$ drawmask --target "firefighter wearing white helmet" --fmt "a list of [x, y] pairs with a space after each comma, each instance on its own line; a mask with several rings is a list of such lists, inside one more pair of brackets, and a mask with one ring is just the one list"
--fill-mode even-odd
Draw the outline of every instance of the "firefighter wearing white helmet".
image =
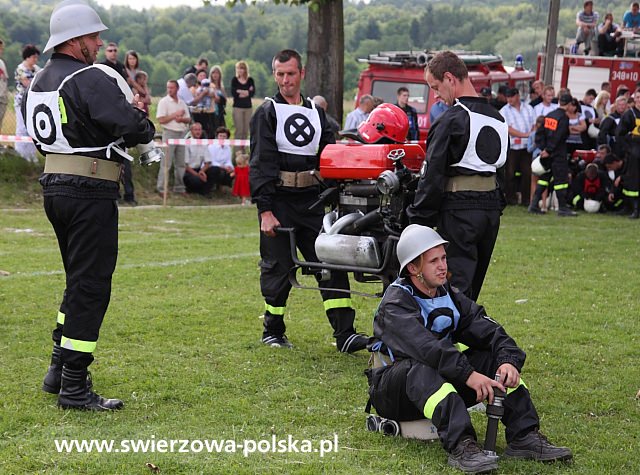
[[103, 43], [99, 33], [107, 29], [95, 11], [84, 2], [67, 1], [58, 5], [51, 15], [49, 40], [44, 51], [54, 51], [45, 68], [34, 78], [22, 104], [27, 129], [40, 152], [46, 155], [45, 170], [40, 180], [43, 190], [45, 211], [56, 233], [66, 275], [66, 285], [52, 338], [54, 343], [50, 366], [43, 384], [44, 391], [57, 395], [60, 407], [100, 411], [118, 409], [124, 405], [120, 400], [103, 398], [94, 392], [87, 379], [88, 367], [92, 363], [101, 325], [110, 300], [111, 280], [116, 263], [118, 244], [118, 191], [122, 162], [130, 158], [125, 148], [150, 143], [156, 130], [145, 113], [131, 104], [126, 94], [129, 89], [115, 78], [106, 66], [93, 65]]
[[[492, 402], [494, 388], [507, 389], [508, 394], [504, 401], [505, 414], [502, 420], [506, 427], [507, 456], [547, 461], [571, 459], [572, 455], [568, 448], [553, 446], [539, 431], [539, 419], [528, 390], [520, 378], [520, 372], [525, 360], [525, 354], [501, 326], [487, 315], [485, 310], [447, 282], [447, 241], [431, 228], [411, 224], [403, 231], [396, 248], [401, 268], [400, 277], [388, 287], [374, 316], [374, 341], [372, 351], [381, 353], [379, 360], [392, 361], [385, 366], [368, 369], [370, 403], [381, 417], [397, 421], [408, 421], [427, 418], [436, 426], [441, 443], [449, 455], [449, 464], [466, 472], [476, 473], [497, 469], [497, 458], [486, 455], [478, 444], [467, 408], [486, 399]], [[500, 383], [494, 379], [495, 374], [500, 374]]]

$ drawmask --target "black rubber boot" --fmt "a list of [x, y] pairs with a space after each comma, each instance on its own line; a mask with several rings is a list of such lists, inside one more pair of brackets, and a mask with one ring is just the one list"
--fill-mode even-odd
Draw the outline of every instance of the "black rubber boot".
[[555, 190], [558, 203], [558, 208], [557, 215], [561, 217], [576, 217], [578, 214], [567, 206], [566, 200], [567, 192], [566, 188], [561, 190]]
[[54, 343], [51, 358], [51, 362], [43, 381], [42, 390], [48, 393], [54, 394], [58, 394], [60, 390], [62, 369], [61, 352], [61, 348], [58, 343]]
[[74, 409], [100, 411], [106, 411], [119, 409], [123, 407], [123, 401], [116, 399], [106, 399], [93, 392], [91, 388], [91, 382], [87, 379], [88, 373], [87, 368], [77, 369], [72, 369], [63, 364], [61, 379], [61, 386], [58, 399], [58, 406], [65, 409]]
[[365, 349], [370, 338], [365, 334], [357, 333], [353, 325], [355, 317], [355, 311], [350, 308], [337, 308], [327, 311], [327, 316], [334, 331], [333, 335], [336, 340], [336, 347], [339, 352], [348, 353], [353, 353]]
[[546, 188], [537, 184], [534, 195], [528, 208], [528, 213], [539, 214], [544, 214], [544, 211], [539, 207], [539, 203], [542, 198], [543, 193]]
[[639, 205], [639, 201], [637, 198], [632, 200], [632, 213], [627, 217], [630, 219], [639, 219], [640, 217]]

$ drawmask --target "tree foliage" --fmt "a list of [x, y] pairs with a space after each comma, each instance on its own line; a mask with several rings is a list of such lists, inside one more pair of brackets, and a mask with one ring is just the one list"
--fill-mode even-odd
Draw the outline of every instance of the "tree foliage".
[[[323, 0], [273, 0], [269, 2], [236, 2], [231, 8], [222, 0], [204, 6], [202, 0], [193, 0], [193, 8], [183, 6], [164, 9], [152, 7], [139, 12], [125, 5], [107, 9], [95, 7], [109, 29], [103, 33], [104, 40], [119, 42], [122, 60], [125, 49], [135, 49], [141, 56], [141, 65], [149, 73], [153, 93], [163, 94], [166, 79], [177, 75], [201, 56], [208, 57], [210, 64], [233, 65], [239, 59], [248, 60], [257, 88], [258, 97], [273, 94], [274, 86], [270, 73], [271, 56], [279, 49], [292, 46], [306, 55], [308, 23], [307, 8], [321, 8]], [[353, 99], [359, 72], [364, 66], [356, 60], [381, 50], [460, 48], [502, 54], [509, 65], [517, 54], [523, 54], [526, 66], [534, 70], [536, 53], [542, 50], [546, 33], [548, 0], [468, 0], [444, 1], [416, 0], [372, 0], [367, 3], [344, 0], [344, 78], [345, 98]], [[20, 50], [25, 43], [34, 43], [42, 49], [49, 37], [49, 19], [53, 6], [60, 0], [0, 0], [0, 35], [5, 43], [4, 59], [11, 74], [21, 59]], [[575, 36], [575, 14], [582, 6], [583, 0], [562, 0], [558, 44], [569, 43]], [[597, 1], [595, 8], [602, 16], [610, 10], [618, 22], [629, 7], [629, 0]], [[225, 82], [228, 88], [234, 71], [224, 69]]]

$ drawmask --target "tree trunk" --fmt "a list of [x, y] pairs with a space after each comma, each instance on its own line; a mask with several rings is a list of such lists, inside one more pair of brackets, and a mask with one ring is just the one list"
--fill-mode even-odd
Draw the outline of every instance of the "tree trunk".
[[308, 10], [308, 45], [305, 84], [305, 91], [307, 96], [312, 97], [316, 95], [323, 95], [328, 103], [328, 113], [334, 117], [341, 123], [343, 111], [344, 44], [344, 33], [343, 0], [322, 0], [316, 7], [310, 6]]

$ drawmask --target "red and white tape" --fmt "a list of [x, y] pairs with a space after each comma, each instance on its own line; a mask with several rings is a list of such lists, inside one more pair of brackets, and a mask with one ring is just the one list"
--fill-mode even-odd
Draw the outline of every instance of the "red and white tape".
[[0, 135], [0, 142], [14, 142], [12, 143], [25, 142], [32, 143], [32, 139], [28, 136], [3, 135]]
[[245, 140], [229, 139], [225, 140], [213, 139], [168, 139], [166, 143], [169, 145], [210, 145], [215, 144], [226, 145], [249, 146], [249, 140]]
[[[219, 143], [219, 144], [237, 146], [249, 146], [249, 140], [239, 140], [233, 139], [221, 141], [218, 139], [168, 139], [167, 142], [161, 142], [161, 145], [209, 145]], [[0, 135], [0, 142], [11, 142], [15, 143], [22, 142], [31, 143], [32, 139], [28, 136], [4, 135]]]

